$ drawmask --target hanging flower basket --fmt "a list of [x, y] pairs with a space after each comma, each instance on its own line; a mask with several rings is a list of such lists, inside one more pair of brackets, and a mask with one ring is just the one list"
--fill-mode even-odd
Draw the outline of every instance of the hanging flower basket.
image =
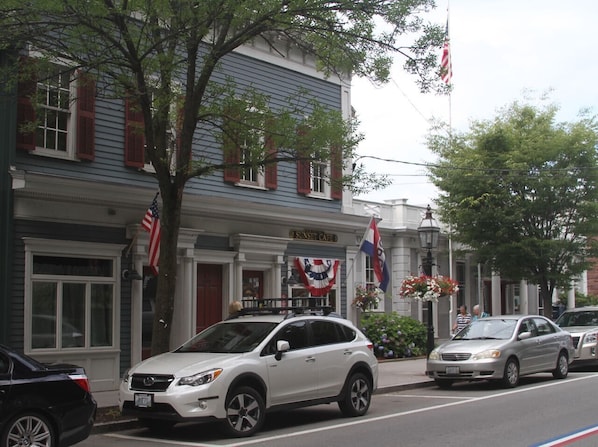
[[401, 285], [399, 295], [404, 298], [422, 301], [432, 301], [437, 302], [439, 297], [446, 296], [456, 293], [459, 289], [457, 282], [451, 278], [439, 275], [435, 276], [430, 276], [423, 275], [419, 276], [409, 276], [405, 278]]
[[356, 287], [355, 293], [355, 297], [352, 303], [353, 306], [362, 310], [369, 310], [376, 309], [380, 301], [380, 297], [381, 297], [385, 294], [380, 288], [374, 287], [367, 288], [360, 285]]

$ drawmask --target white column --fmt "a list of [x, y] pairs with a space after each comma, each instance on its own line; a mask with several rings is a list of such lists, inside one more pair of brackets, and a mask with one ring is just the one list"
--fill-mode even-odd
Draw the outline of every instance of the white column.
[[178, 258], [177, 273], [177, 289], [175, 299], [175, 304], [171, 332], [171, 339], [170, 344], [172, 349], [180, 345], [195, 333], [196, 315], [196, 303], [193, 285], [193, 249], [186, 249], [184, 255]]
[[571, 281], [571, 286], [568, 291], [567, 308], [567, 309], [571, 309], [575, 308], [575, 281]]
[[273, 264], [272, 269], [273, 275], [271, 282], [271, 290], [272, 292], [270, 296], [274, 298], [280, 297], [281, 293], [282, 284], [281, 277], [281, 266], [284, 262], [284, 257], [281, 255], [276, 256], [276, 260]]
[[234, 270], [234, 276], [233, 295], [234, 299], [241, 299], [243, 293], [242, 286], [243, 288], [242, 279], [243, 265], [245, 261], [245, 253], [238, 253], [235, 261]]
[[[359, 248], [350, 246], [346, 248], [346, 266], [347, 264], [345, 283], [346, 281], [347, 301], [346, 305], [347, 313], [347, 319], [358, 325], [358, 313], [355, 308], [351, 304], [354, 298], [356, 284], [360, 282], [359, 273], [362, 270], [358, 264]], [[340, 309], [338, 309], [339, 313]]]
[[[143, 308], [142, 304], [143, 296], [143, 285], [144, 281], [140, 280], [132, 280], [131, 283], [131, 364], [133, 365], [141, 361], [142, 357], [142, 322]], [[142, 275], [143, 271], [143, 256], [145, 255], [135, 253], [133, 257], [133, 269]]]

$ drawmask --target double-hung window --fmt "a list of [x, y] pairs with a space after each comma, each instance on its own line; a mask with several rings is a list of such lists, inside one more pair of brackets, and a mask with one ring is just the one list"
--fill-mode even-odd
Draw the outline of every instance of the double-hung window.
[[297, 193], [311, 197], [330, 199], [342, 199], [342, 155], [340, 150], [333, 149], [330, 151], [331, 159], [318, 161], [299, 160], [297, 163]]
[[18, 87], [17, 122], [17, 148], [39, 155], [73, 160], [78, 159], [93, 160], [95, 155], [95, 83], [90, 76], [81, 71], [75, 70], [62, 63], [39, 62], [32, 58], [22, 58], [20, 62], [21, 72]]
[[268, 190], [277, 189], [277, 163], [273, 162], [264, 164], [263, 161], [276, 159], [277, 151], [272, 139], [268, 133], [268, 124], [264, 112], [254, 107], [248, 107], [242, 119], [239, 113], [231, 111], [223, 123], [223, 160], [225, 164], [224, 175], [224, 181], [242, 187], [250, 187]]

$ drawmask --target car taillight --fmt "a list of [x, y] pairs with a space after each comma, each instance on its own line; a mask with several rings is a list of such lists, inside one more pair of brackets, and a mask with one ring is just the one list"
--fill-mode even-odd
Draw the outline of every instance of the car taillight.
[[373, 352], [374, 348], [373, 343], [368, 343], [367, 346], [368, 349]]
[[78, 385], [84, 390], [87, 392], [91, 392], [89, 381], [86, 375], [78, 374], [80, 375], [69, 375], [70, 378]]

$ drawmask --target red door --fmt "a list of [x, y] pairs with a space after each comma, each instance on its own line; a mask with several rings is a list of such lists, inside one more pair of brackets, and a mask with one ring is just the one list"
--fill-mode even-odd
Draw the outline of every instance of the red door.
[[222, 320], [223, 311], [222, 308], [222, 284], [223, 280], [222, 265], [198, 264], [197, 269], [197, 296], [196, 333], [215, 323]]

